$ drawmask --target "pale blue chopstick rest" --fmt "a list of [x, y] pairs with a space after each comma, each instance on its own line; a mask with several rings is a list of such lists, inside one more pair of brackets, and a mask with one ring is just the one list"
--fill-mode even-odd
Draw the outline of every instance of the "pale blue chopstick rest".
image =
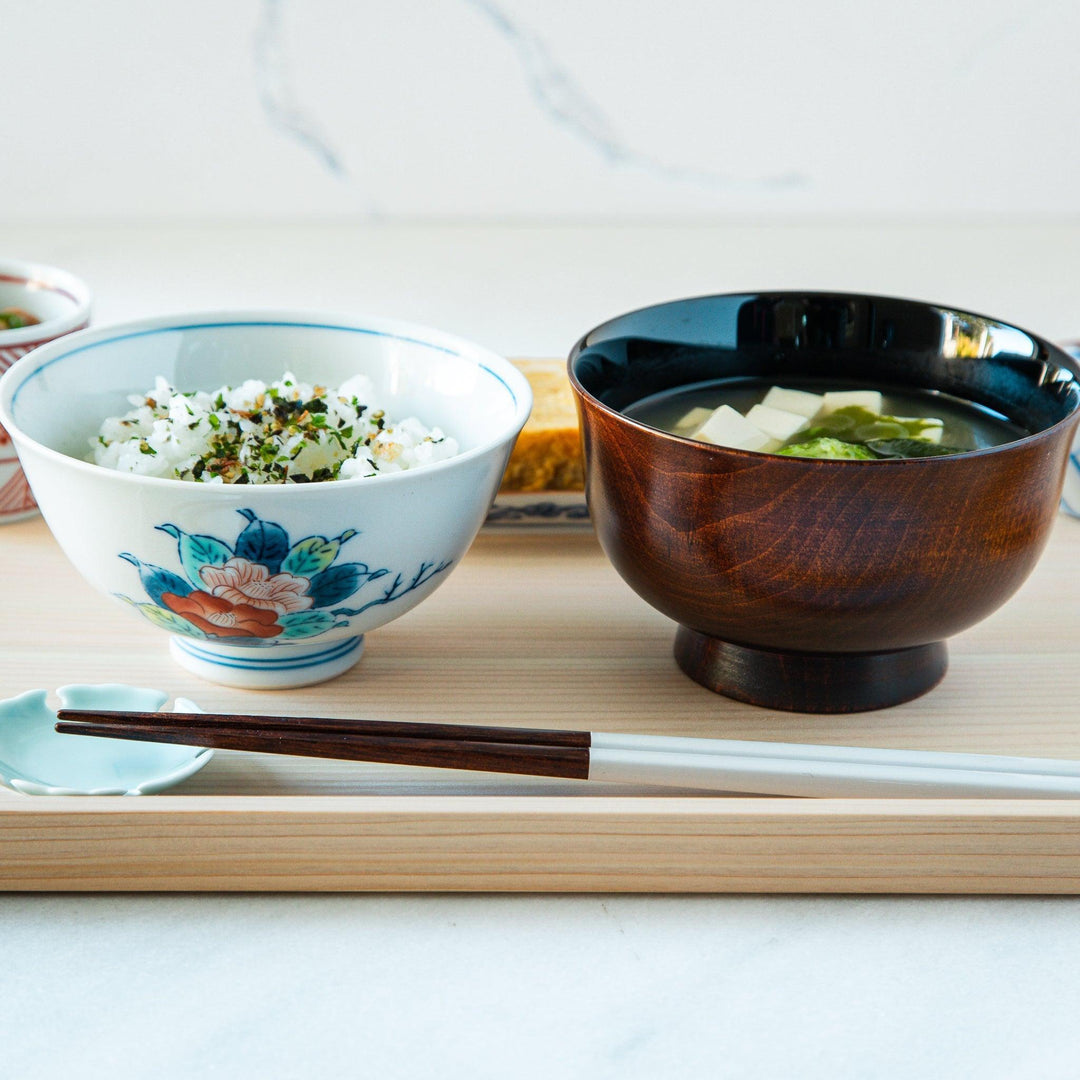
[[[136, 795], [157, 793], [182, 781], [203, 767], [213, 754], [211, 749], [164, 744], [133, 742], [56, 733], [56, 712], [48, 706], [46, 690], [33, 690], [0, 702], [0, 782], [21, 793], [37, 795]], [[151, 712], [160, 709], [169, 696], [159, 691], [118, 684], [64, 686], [57, 691], [64, 708]], [[174, 711], [192, 712], [201, 711], [191, 702], [178, 699]]]

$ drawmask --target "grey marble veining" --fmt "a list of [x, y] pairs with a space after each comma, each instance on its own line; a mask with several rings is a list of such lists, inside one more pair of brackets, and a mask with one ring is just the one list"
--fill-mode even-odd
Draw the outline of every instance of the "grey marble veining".
[[312, 155], [332, 174], [344, 178], [347, 174], [342, 157], [322, 128], [312, 111], [299, 100], [294, 85], [284, 21], [285, 0], [261, 0], [259, 19], [252, 38], [254, 78], [259, 100], [268, 122]]
[[592, 148], [609, 166], [641, 170], [658, 179], [710, 188], [746, 185], [774, 188], [801, 187], [809, 182], [805, 175], [795, 170], [774, 175], [740, 178], [734, 171], [727, 173], [690, 167], [658, 156], [634, 146], [619, 134], [617, 125], [586, 91], [567, 66], [561, 63], [547, 42], [494, 0], [462, 0], [492, 26], [516, 54], [532, 96], [538, 107], [550, 120]]
[[[496, 0], [460, 0], [492, 28], [516, 57], [533, 102], [546, 119], [591, 149], [611, 169], [637, 170], [661, 181], [710, 189], [756, 188], [768, 191], [807, 187], [811, 179], [798, 169], [758, 176], [742, 176], [734, 169], [728, 172], [693, 167], [661, 156], [631, 144], [620, 134], [617, 123], [586, 90], [567, 65], [561, 62], [548, 42]], [[258, 21], [253, 37], [253, 69], [259, 101], [269, 124], [317, 159], [326, 170], [342, 179], [351, 179], [340, 152], [311, 109], [300, 100], [295, 88], [286, 27], [287, 0], [261, 0]]]
[[1080, 143], [1074, 135], [1080, 73], [1074, 54], [1080, 30], [1080, 4], [1058, 0], [1019, 7], [1010, 0], [941, 0], [931, 5], [874, 5], [854, 18], [850, 0], [770, 0], [763, 4], [605, 0], [550, 4], [529, 0], [384, 0], [368, 3], [256, 0], [159, 5], [113, 0], [108, 4], [8, 4], [3, 28], [12, 42], [0, 74], [0, 97], [20, 131], [1, 181], [0, 222], [214, 220], [585, 222], [740, 220], [997, 221], [1076, 218]]

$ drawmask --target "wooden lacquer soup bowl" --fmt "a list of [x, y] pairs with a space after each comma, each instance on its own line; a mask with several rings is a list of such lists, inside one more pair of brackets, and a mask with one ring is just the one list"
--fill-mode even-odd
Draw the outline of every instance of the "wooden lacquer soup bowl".
[[[914, 301], [857, 295], [779, 293], [702, 297], [646, 308], [609, 321], [585, 336], [573, 349], [568, 368], [580, 409], [589, 511], [602, 546], [624, 580], [651, 605], [679, 623], [675, 644], [676, 661], [691, 678], [724, 695], [772, 708], [811, 712], [847, 712], [886, 707], [922, 695], [940, 680], [947, 668], [946, 638], [977, 623], [1006, 601], [1034, 568], [1055, 519], [1071, 440], [1080, 415], [1080, 385], [1064, 352], [1024, 331], [984, 317]], [[902, 460], [814, 460], [725, 448], [676, 436], [624, 416], [622, 410], [651, 395], [704, 381], [753, 377], [781, 385], [808, 377], [855, 385], [938, 391], [985, 407], [1030, 433], [1011, 442], [965, 454]]]

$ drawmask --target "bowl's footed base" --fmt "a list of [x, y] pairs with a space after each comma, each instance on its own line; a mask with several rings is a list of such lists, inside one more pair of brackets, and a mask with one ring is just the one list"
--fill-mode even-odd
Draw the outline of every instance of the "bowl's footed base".
[[945, 642], [940, 642], [892, 651], [870, 653], [824, 654], [774, 651], [736, 645], [681, 626], [675, 637], [674, 654], [679, 667], [691, 678], [710, 689], [731, 698], [767, 708], [810, 713], [844, 713], [880, 709], [911, 700], [932, 689], [944, 677], [948, 662]]
[[363, 635], [327, 643], [315, 643], [275, 646], [268, 648], [245, 648], [174, 636], [170, 640], [170, 650], [174, 659], [185, 669], [206, 680], [224, 685], [248, 689], [287, 689], [323, 682], [343, 673], [357, 663], [363, 652]]

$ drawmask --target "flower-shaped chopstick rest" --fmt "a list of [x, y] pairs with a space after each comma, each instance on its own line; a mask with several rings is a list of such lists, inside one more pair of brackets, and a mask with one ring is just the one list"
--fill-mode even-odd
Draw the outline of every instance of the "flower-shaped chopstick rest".
[[[0, 782], [20, 793], [38, 795], [136, 795], [157, 793], [184, 780], [203, 767], [214, 751], [197, 747], [73, 737], [57, 733], [55, 711], [48, 705], [46, 690], [33, 690], [0, 702]], [[118, 684], [64, 686], [57, 691], [64, 708], [145, 711], [158, 711], [169, 697], [164, 692]], [[176, 699], [174, 712], [202, 712], [190, 701]]]

